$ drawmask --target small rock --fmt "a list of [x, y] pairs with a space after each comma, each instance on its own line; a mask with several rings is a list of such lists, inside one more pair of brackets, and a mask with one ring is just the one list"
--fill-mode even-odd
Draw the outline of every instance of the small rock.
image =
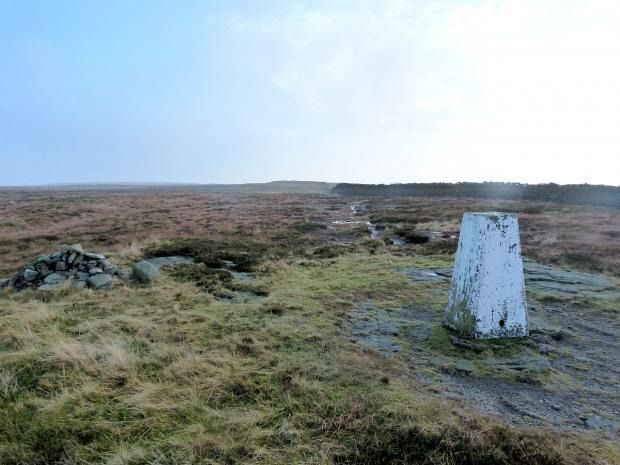
[[49, 275], [44, 279], [45, 284], [49, 284], [52, 285], [57, 284], [63, 281], [65, 277], [57, 273], [53, 273]]
[[31, 269], [25, 269], [23, 273], [24, 279], [28, 282], [34, 281], [38, 276], [40, 274], [36, 271]]
[[91, 268], [89, 271], [90, 275], [95, 275], [104, 273], [102, 272], [104, 271], [100, 268], [98, 268], [94, 267], [96, 268]]
[[90, 288], [97, 289], [110, 289], [112, 285], [112, 278], [110, 275], [102, 274], [98, 274], [91, 276], [88, 280], [88, 284]]
[[469, 374], [473, 373], [474, 369], [474, 368], [470, 362], [462, 360], [458, 360], [460, 361], [455, 362], [452, 366], [456, 372], [460, 373]]
[[551, 405], [551, 408], [556, 411], [561, 411], [562, 407], [558, 404], [555, 403]]
[[76, 259], [78, 255], [75, 251], [71, 253], [67, 259], [67, 263], [69, 264], [73, 264], [73, 263]]
[[433, 357], [429, 360], [431, 364], [440, 368], [443, 372], [451, 373], [470, 374], [474, 372], [474, 368], [472, 364], [465, 360], [454, 360], [440, 356], [436, 356], [438, 357]]
[[76, 252], [83, 255], [84, 251], [82, 247], [81, 244], [77, 243], [67, 247], [66, 251], [71, 252]]
[[539, 344], [535, 347], [539, 353], [544, 355], [552, 353], [557, 351], [557, 349], [553, 346], [549, 344]]
[[557, 332], [552, 335], [553, 338], [558, 341], [575, 337], [575, 334], [571, 331], [567, 329], [562, 328]]
[[86, 281], [77, 281], [73, 280], [75, 281], [71, 281], [71, 287], [75, 288], [80, 289], [86, 288], [87, 284]]
[[50, 261], [50, 257], [49, 255], [41, 254], [37, 256], [35, 263], [46, 263]]
[[150, 283], [159, 278], [160, 274], [158, 269], [154, 265], [147, 261], [141, 261], [134, 264], [132, 268], [132, 274], [134, 278], [143, 283]]
[[545, 334], [531, 334], [530, 336], [530, 340], [536, 343], [543, 344], [549, 344], [553, 341], [550, 337]]
[[55, 270], [58, 271], [66, 271], [67, 269], [67, 265], [65, 262], [61, 261], [59, 261], [56, 265]]
[[75, 274], [75, 275], [79, 281], [87, 281], [90, 276], [90, 273], [86, 272], [78, 271]]
[[40, 277], [43, 278], [50, 274], [51, 272], [45, 263], [41, 265], [37, 266], [37, 268], [36, 268], [39, 273]]
[[395, 336], [398, 335], [398, 332], [394, 323], [394, 322], [387, 320], [383, 320], [385, 321], [378, 321], [378, 330], [379, 334], [386, 335], [391, 335]]
[[455, 335], [451, 334], [449, 338], [452, 344], [458, 347], [471, 350], [475, 352], [480, 353], [486, 350], [495, 350], [504, 349], [511, 346], [511, 344], [501, 345], [489, 343], [481, 342], [475, 342], [463, 339]]
[[550, 370], [551, 366], [545, 356], [523, 353], [504, 358], [496, 357], [488, 357], [481, 362], [490, 368], [502, 370], [510, 370], [528, 372], [545, 372]]
[[94, 253], [84, 253], [84, 256], [92, 260], [96, 260], [101, 261], [106, 259], [107, 258], [103, 255]]
[[619, 426], [617, 423], [611, 420], [598, 416], [594, 416], [584, 420], [585, 425], [589, 428], [596, 429], [613, 429]]
[[130, 268], [126, 267], [115, 267], [114, 271], [113, 269], [113, 274], [117, 276], [118, 276], [119, 279], [124, 280], [128, 280], [132, 275], [132, 271]]
[[45, 284], [38, 287], [38, 291], [47, 292], [52, 291], [55, 287], [56, 289], [57, 285], [51, 284]]
[[52, 254], [51, 253], [49, 262], [54, 263], [61, 259], [62, 253], [58, 252], [56, 252]]
[[432, 329], [430, 325], [423, 323], [415, 323], [407, 326], [404, 331], [407, 339], [420, 343], [425, 342], [430, 338]]

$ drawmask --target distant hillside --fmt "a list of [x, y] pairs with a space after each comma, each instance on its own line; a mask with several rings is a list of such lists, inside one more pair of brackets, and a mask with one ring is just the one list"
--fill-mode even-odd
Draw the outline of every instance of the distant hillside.
[[336, 183], [305, 181], [275, 181], [264, 183], [230, 184], [186, 184], [164, 183], [95, 183], [73, 184], [59, 184], [40, 186], [6, 187], [0, 187], [0, 190], [9, 191], [43, 191], [47, 190], [62, 191], [103, 191], [118, 192], [155, 191], [183, 191], [219, 193], [225, 194], [246, 193], [285, 193], [330, 194]]
[[304, 193], [329, 194], [338, 183], [333, 183], [306, 181], [271, 181], [273, 182], [261, 183], [235, 184], [213, 184], [196, 186], [197, 189], [217, 193]]
[[518, 200], [545, 201], [566, 204], [588, 205], [620, 208], [620, 187], [584, 184], [574, 185], [542, 184], [531, 185], [527, 184], [490, 182], [476, 183], [423, 183], [379, 185], [365, 184], [351, 184], [343, 183], [336, 185], [332, 192], [340, 195], [353, 196], [374, 196], [397, 197], [409, 196], [416, 197], [463, 197], [508, 200]]

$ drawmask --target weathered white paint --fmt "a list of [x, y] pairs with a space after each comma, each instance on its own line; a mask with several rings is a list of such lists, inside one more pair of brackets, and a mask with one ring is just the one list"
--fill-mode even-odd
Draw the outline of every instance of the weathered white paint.
[[458, 331], [464, 336], [479, 338], [517, 337], [528, 336], [527, 309], [525, 296], [524, 279], [517, 216], [513, 214], [490, 212], [481, 213], [465, 213], [463, 217], [446, 315], [445, 325]]

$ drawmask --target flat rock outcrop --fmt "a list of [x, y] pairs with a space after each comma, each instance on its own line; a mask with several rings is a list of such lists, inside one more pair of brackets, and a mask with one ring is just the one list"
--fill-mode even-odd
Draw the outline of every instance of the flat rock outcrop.
[[112, 275], [123, 275], [123, 270], [110, 262], [104, 255], [85, 251], [79, 243], [71, 245], [61, 245], [60, 250], [49, 255], [41, 255], [32, 263], [26, 266], [12, 277], [0, 284], [0, 288], [12, 288], [18, 290], [33, 288], [42, 291], [48, 291], [61, 286], [67, 286], [79, 288], [108, 289], [112, 286]]

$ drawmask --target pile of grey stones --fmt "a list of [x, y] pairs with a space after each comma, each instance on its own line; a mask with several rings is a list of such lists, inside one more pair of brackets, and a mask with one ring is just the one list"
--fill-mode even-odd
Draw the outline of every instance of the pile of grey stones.
[[79, 288], [110, 289], [114, 275], [124, 278], [127, 271], [121, 267], [114, 266], [104, 255], [95, 253], [85, 252], [80, 244], [61, 245], [60, 250], [50, 255], [40, 255], [33, 263], [26, 266], [16, 274], [5, 282], [1, 287], [22, 290], [28, 288], [34, 288], [40, 291], [49, 291], [62, 286]]

